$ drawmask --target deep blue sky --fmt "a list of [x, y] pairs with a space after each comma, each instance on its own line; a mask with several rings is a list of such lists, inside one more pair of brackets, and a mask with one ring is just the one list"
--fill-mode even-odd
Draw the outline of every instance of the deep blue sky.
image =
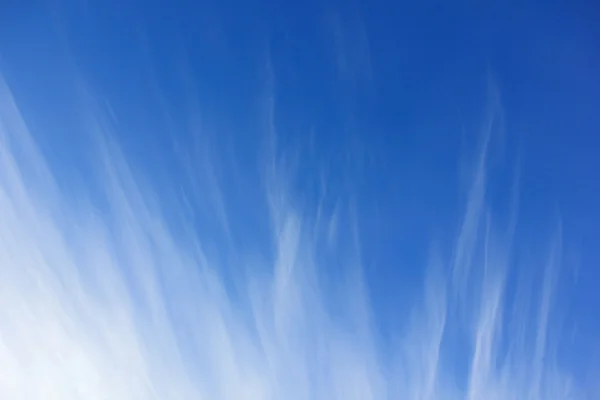
[[[600, 329], [592, 317], [600, 308], [600, 270], [600, 178], [600, 9], [591, 2], [455, 2], [247, 2], [235, 0], [219, 2], [50, 1], [43, 3], [9, 1], [0, 7], [0, 67], [26, 108], [37, 112], [36, 124], [47, 128], [39, 140], [52, 162], [74, 179], [68, 163], [77, 163], [86, 144], [69, 123], [76, 99], [72, 76], [78, 72], [111, 103], [126, 134], [119, 138], [136, 165], [148, 171], [160, 161], [168, 168], [152, 177], [158, 185], [177, 179], [174, 156], [163, 150], [175, 142], [190, 143], [178, 124], [188, 110], [190, 98], [197, 98], [203, 128], [234, 142], [236, 158], [252, 166], [268, 117], [264, 111], [270, 96], [274, 96], [276, 133], [284, 147], [306, 149], [313, 140], [317, 165], [330, 165], [333, 191], [354, 193], [360, 206], [364, 256], [375, 308], [384, 325], [397, 305], [415, 293], [433, 235], [445, 240], [456, 232], [465, 182], [459, 180], [465, 165], [472, 163], [489, 97], [490, 81], [499, 93], [503, 116], [503, 136], [494, 139], [493, 165], [504, 165], [489, 193], [498, 197], [498, 214], [506, 213], [502, 200], [518, 169], [520, 227], [516, 237], [529, 247], [542, 246], [561, 215], [565, 239], [565, 252], [579, 272], [577, 282], [567, 291], [568, 314], [576, 314], [583, 332], [590, 335]], [[313, 170], [299, 177], [296, 188], [305, 197], [316, 196]], [[244, 178], [225, 191], [243, 192]], [[169, 122], [164, 107], [168, 108], [176, 122]]]

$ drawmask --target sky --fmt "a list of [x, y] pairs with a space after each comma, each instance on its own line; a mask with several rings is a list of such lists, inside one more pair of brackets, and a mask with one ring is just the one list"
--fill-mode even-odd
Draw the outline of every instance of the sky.
[[600, 269], [600, 184], [595, 172], [600, 170], [600, 12], [591, 2], [408, 2], [163, 1], [12, 0], [0, 4], [0, 397], [6, 399], [290, 399], [539, 400], [600, 398]]

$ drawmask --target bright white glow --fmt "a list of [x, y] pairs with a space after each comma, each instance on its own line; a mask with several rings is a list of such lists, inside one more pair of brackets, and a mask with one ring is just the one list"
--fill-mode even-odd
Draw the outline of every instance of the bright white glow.
[[[35, 145], [7, 86], [0, 80], [0, 399], [343, 399], [521, 399], [540, 400], [584, 398], [571, 378], [556, 365], [548, 336], [550, 312], [560, 257], [560, 239], [553, 246], [540, 291], [529, 292], [533, 312], [518, 304], [515, 314], [506, 309], [506, 278], [509, 246], [492, 227], [485, 202], [487, 138], [479, 157], [452, 263], [434, 252], [420, 302], [403, 330], [395, 334], [397, 347], [381, 349], [372, 328], [368, 297], [359, 267], [349, 267], [341, 297], [349, 318], [340, 320], [332, 315], [329, 294], [318, 289], [318, 265], [315, 255], [320, 246], [336, 249], [336, 256], [360, 265], [357, 254], [340, 254], [342, 247], [336, 246], [344, 213], [339, 209], [312, 222], [287, 196], [285, 175], [277, 167], [268, 174], [268, 204], [274, 253], [259, 259], [275, 261], [265, 269], [264, 261], [239, 281], [243, 298], [250, 306], [241, 308], [225, 288], [215, 260], [211, 260], [196, 236], [171, 230], [149, 190], [143, 190], [101, 122], [103, 116], [96, 112], [89, 130], [99, 137], [100, 172], [109, 206], [101, 211], [61, 189]], [[221, 202], [217, 182], [196, 189]], [[311, 239], [317, 223], [325, 229], [323, 245]], [[514, 328], [502, 330], [504, 315], [514, 316]], [[228, 212], [221, 206], [218, 217], [225, 225]], [[239, 251], [239, 260], [257, 260]]]

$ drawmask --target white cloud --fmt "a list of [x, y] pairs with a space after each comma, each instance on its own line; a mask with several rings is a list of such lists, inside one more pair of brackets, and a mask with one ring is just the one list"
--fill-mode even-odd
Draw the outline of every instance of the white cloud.
[[[329, 309], [330, 296], [319, 289], [319, 265], [315, 254], [321, 244], [310, 237], [316, 231], [306, 213], [291, 201], [285, 185], [286, 174], [269, 176], [273, 253], [261, 258], [274, 261], [269, 273], [255, 273], [241, 279], [250, 307], [240, 307], [222, 284], [218, 266], [203, 251], [202, 243], [192, 235], [170, 230], [158, 204], [131, 172], [100, 112], [91, 110], [87, 134], [96, 135], [108, 210], [96, 211], [89, 202], [77, 203], [53, 183], [53, 176], [33, 142], [7, 87], [0, 81], [0, 397], [4, 399], [356, 399], [572, 399], [573, 383], [545, 356], [549, 354], [547, 338], [555, 265], [544, 282], [537, 322], [526, 328], [535, 338], [518, 338], [528, 346], [501, 351], [507, 265], [485, 209], [485, 150], [481, 153], [453, 265], [434, 252], [421, 307], [417, 307], [404, 332], [397, 333], [398, 350], [382, 349], [372, 329], [367, 292], [359, 269], [352, 269], [341, 291], [349, 318], [338, 319]], [[323, 246], [339, 241], [345, 212], [337, 208], [330, 216], [320, 215], [330, 239]], [[457, 271], [469, 299], [477, 299], [466, 308], [456, 306], [457, 288], [448, 281], [448, 263]], [[467, 343], [465, 352], [457, 351], [449, 337], [450, 327]], [[461, 363], [469, 365], [466, 382], [459, 373]], [[219, 183], [211, 181], [205, 190], [215, 190]], [[347, 247], [336, 245], [334, 251], [347, 251]], [[383, 353], [394, 362], [383, 362]], [[359, 255], [351, 255], [359, 266]]]

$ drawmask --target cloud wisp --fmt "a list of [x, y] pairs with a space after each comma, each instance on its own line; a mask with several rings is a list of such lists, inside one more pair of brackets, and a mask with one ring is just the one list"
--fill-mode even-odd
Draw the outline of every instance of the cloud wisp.
[[[360, 259], [355, 246], [338, 246], [345, 225], [354, 241], [360, 234], [349, 213], [337, 205], [329, 216], [320, 206], [318, 220], [293, 200], [286, 184], [293, 171], [285, 170], [283, 162], [270, 163], [265, 201], [270, 217], [266, 219], [272, 251], [259, 257], [236, 254], [248, 267], [240, 268], [238, 295], [234, 297], [223, 283], [218, 262], [213, 260], [191, 226], [175, 233], [161, 210], [160, 194], [142, 186], [112, 138], [114, 134], [100, 112], [92, 113], [87, 133], [97, 138], [98, 170], [106, 206], [97, 208], [90, 199], [75, 198], [56, 183], [55, 175], [38, 150], [7, 85], [0, 80], [0, 397], [4, 399], [427, 399], [561, 399], [584, 398], [569, 375], [558, 367], [548, 338], [552, 302], [560, 261], [560, 237], [552, 247], [538, 298], [531, 292], [532, 311], [513, 307], [525, 316], [511, 315], [507, 285], [510, 274], [508, 248], [494, 227], [485, 200], [487, 139], [481, 152], [453, 257], [448, 261], [434, 251], [423, 288], [423, 298], [414, 305], [414, 312], [401, 331], [391, 334], [397, 346], [386, 348], [377, 341]], [[322, 287], [320, 252], [333, 252], [331, 257], [348, 260], [337, 301]], [[199, 197], [205, 190], [210, 199], [223, 199], [216, 182], [196, 190]], [[220, 220], [228, 221], [227, 210], [219, 209]], [[513, 328], [504, 319], [523, 321]], [[341, 304], [342, 312], [335, 312], [335, 304]]]

